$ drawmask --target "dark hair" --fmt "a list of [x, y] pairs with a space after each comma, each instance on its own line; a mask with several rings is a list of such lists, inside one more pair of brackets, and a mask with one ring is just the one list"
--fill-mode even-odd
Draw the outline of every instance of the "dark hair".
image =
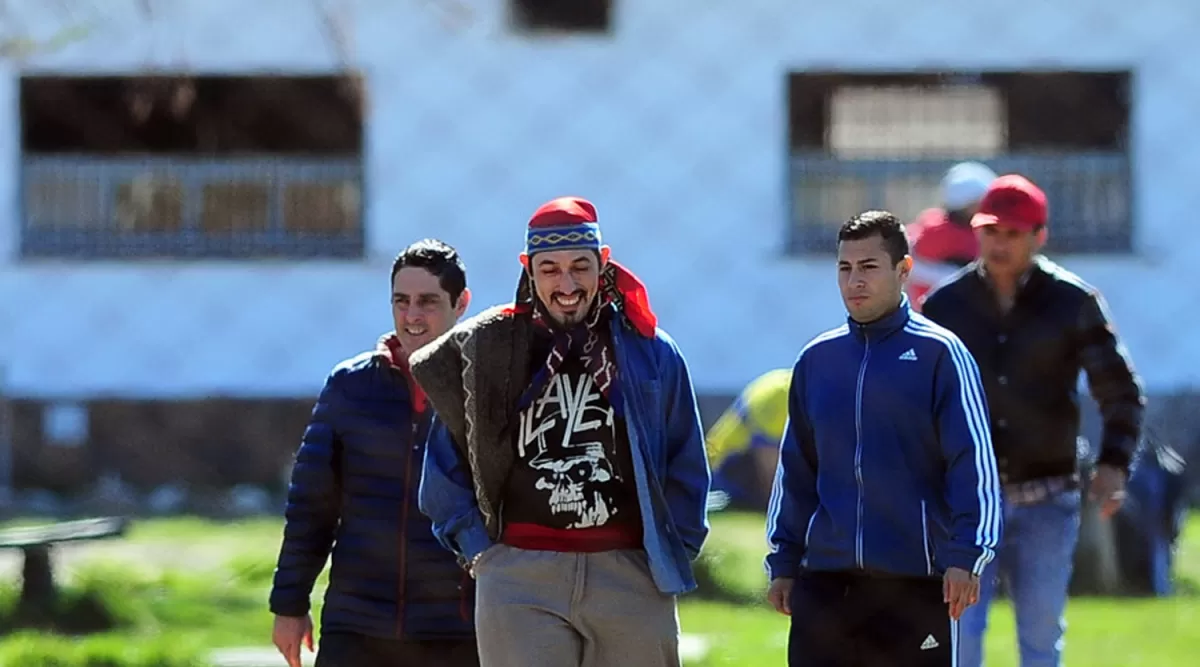
[[840, 227], [837, 238], [839, 244], [844, 241], [861, 240], [877, 236], [881, 237], [885, 248], [893, 265], [899, 264], [910, 251], [904, 226], [895, 215], [890, 212], [881, 210], [868, 210], [852, 217]]
[[425, 269], [438, 278], [440, 287], [450, 295], [452, 305], [456, 304], [466, 287], [466, 271], [464, 263], [455, 248], [437, 239], [423, 239], [412, 244], [400, 252], [395, 259], [391, 271], [391, 283], [402, 268], [411, 267]]

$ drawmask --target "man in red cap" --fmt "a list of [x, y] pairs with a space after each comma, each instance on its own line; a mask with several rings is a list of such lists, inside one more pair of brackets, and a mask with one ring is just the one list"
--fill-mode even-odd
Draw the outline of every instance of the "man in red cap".
[[961, 625], [960, 664], [967, 667], [981, 666], [988, 607], [997, 574], [1006, 578], [1016, 612], [1022, 667], [1056, 667], [1061, 664], [1065, 604], [1080, 523], [1082, 482], [1077, 457], [1079, 405], [1076, 387], [1080, 371], [1084, 369], [1103, 418], [1103, 435], [1096, 471], [1086, 487], [1106, 518], [1120, 507], [1130, 463], [1138, 447], [1144, 404], [1142, 386], [1115, 329], [1100, 291], [1040, 254], [1047, 235], [1047, 199], [1039, 188], [1021, 175], [1004, 175], [992, 182], [972, 222], [979, 240], [980, 257], [926, 296], [923, 314], [957, 334], [978, 362], [991, 415], [991, 430], [1005, 498], [1005, 534], [996, 560], [981, 580], [981, 601], [964, 614]]
[[710, 480], [702, 429], [687, 366], [674, 341], [658, 327], [641, 281], [610, 258], [592, 203], [566, 196], [539, 207], [528, 224], [516, 301], [470, 318], [412, 356], [413, 371], [439, 416], [428, 442], [420, 498], [421, 509], [431, 518], [437, 538], [458, 556], [476, 582], [476, 628], [482, 666], [566, 665], [674, 667], [680, 664], [675, 598], [696, 587], [691, 565], [707, 536], [706, 502]]

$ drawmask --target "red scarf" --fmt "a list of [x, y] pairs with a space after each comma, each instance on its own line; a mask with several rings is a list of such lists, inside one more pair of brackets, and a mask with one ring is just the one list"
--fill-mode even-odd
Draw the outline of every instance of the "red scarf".
[[530, 387], [525, 391], [519, 404], [522, 409], [538, 397], [569, 355], [579, 355], [597, 387], [615, 408], [619, 410], [619, 402], [612, 393], [615, 389], [618, 372], [607, 333], [604, 329], [612, 315], [620, 316], [622, 323], [647, 338], [653, 337], [657, 326], [657, 318], [650, 306], [645, 286], [634, 274], [624, 267], [610, 260], [601, 272], [598, 299], [586, 321], [570, 330], [566, 330], [550, 325], [535, 299], [531, 277], [524, 271], [513, 312], [530, 314], [538, 325], [553, 334], [553, 345], [543, 366], [535, 373]]
[[407, 354], [403, 349], [396, 333], [391, 332], [381, 337], [377, 343], [376, 354], [382, 357], [394, 368], [403, 374], [409, 387], [413, 410], [416, 414], [425, 413], [427, 399], [424, 391], [412, 376]]

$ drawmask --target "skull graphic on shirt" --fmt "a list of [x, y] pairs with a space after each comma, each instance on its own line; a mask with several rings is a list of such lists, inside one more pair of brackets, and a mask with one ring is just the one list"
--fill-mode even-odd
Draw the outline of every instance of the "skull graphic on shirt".
[[529, 466], [540, 473], [535, 485], [536, 490], [548, 493], [547, 501], [551, 514], [568, 514], [573, 528], [584, 528], [604, 525], [615, 511], [596, 485], [614, 480], [618, 475], [602, 441], [597, 439], [603, 428], [612, 433], [614, 415], [612, 410], [601, 398], [590, 375], [584, 374], [573, 377], [560, 374], [552, 378], [542, 396], [521, 415], [519, 445], [522, 458], [531, 447], [536, 453], [528, 461]]

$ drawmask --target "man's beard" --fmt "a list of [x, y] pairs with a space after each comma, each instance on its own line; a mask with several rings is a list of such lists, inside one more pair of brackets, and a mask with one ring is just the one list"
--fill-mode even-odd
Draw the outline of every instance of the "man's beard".
[[583, 323], [589, 321], [597, 309], [599, 301], [596, 295], [592, 295], [589, 306], [584, 310], [578, 311], [573, 315], [564, 317], [571, 317], [570, 321], [561, 321], [540, 298], [535, 297], [535, 306], [542, 317], [552, 328], [565, 331], [576, 328]]

